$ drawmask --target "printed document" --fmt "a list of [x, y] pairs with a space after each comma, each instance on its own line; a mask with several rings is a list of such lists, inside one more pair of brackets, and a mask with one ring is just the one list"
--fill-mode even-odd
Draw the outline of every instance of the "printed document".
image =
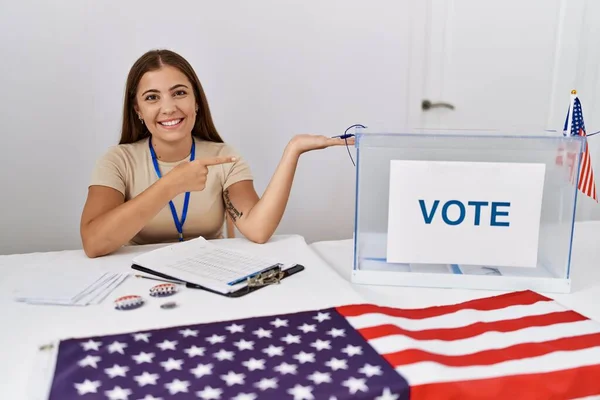
[[224, 293], [230, 293], [246, 285], [246, 279], [259, 273], [277, 266], [284, 270], [293, 265], [284, 265], [273, 259], [266, 257], [259, 257], [249, 253], [220, 247], [200, 237], [196, 239], [178, 243], [151, 251], [134, 258], [133, 263], [157, 273], [161, 273], [182, 281], [191, 283]]

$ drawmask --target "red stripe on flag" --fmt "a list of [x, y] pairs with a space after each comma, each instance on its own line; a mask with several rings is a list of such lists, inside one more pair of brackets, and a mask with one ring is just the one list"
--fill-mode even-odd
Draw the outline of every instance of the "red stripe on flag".
[[583, 190], [583, 188], [586, 184], [587, 182], [590, 162], [589, 153], [587, 149], [587, 145], [586, 144], [586, 149], [583, 154], [582, 156], [580, 173], [580, 177], [579, 188]]
[[510, 306], [535, 304], [540, 301], [549, 301], [553, 300], [532, 291], [527, 290], [525, 291], [515, 292], [464, 302], [463, 303], [419, 309], [402, 309], [387, 307], [382, 307], [370, 304], [353, 305], [336, 307], [336, 309], [343, 317], [353, 317], [365, 314], [375, 313], [398, 317], [413, 319], [421, 319], [434, 317], [468, 309], [482, 311], [486, 311], [505, 308]]
[[491, 365], [511, 360], [542, 356], [557, 351], [571, 351], [580, 350], [591, 347], [600, 346], [600, 333], [591, 334], [557, 339], [539, 343], [525, 343], [498, 349], [482, 351], [472, 354], [452, 356], [438, 354], [416, 349], [406, 350], [383, 355], [386, 360], [395, 368], [401, 366], [421, 362], [435, 362], [450, 367], [466, 367], [480, 365]]
[[496, 399], [527, 400], [534, 398], [539, 399], [554, 399], [575, 398], [596, 395], [600, 392], [600, 364], [596, 365], [546, 373], [519, 375], [477, 380], [429, 384], [411, 387], [410, 400], [431, 399], [458, 399], [463, 400], [492, 398]]
[[[586, 195], [597, 201], [598, 201], [594, 176], [591, 162], [591, 158], [587, 141], [586, 141], [585, 145], [585, 149], [581, 159], [580, 168], [579, 182], [578, 189], [582, 191]], [[580, 128], [578, 132], [579, 136], [586, 136], [584, 130]]]
[[596, 192], [593, 172], [591, 164], [591, 160], [588, 146], [586, 143], [586, 149], [583, 155], [583, 159], [582, 168], [580, 172], [580, 176], [579, 189], [585, 194], [597, 201]]
[[[409, 382], [411, 399], [432, 398], [474, 399], [485, 398], [531, 398], [532, 394], [541, 398], [572, 398], [600, 394], [600, 380], [595, 379], [600, 373], [600, 363], [595, 359], [600, 348], [600, 333], [583, 332], [577, 336], [573, 324], [593, 322], [572, 310], [558, 311], [540, 302], [553, 300], [532, 291], [521, 291], [449, 305], [419, 309], [397, 309], [366, 304], [336, 308], [396, 371]], [[480, 311], [467, 319], [470, 326], [456, 327], [458, 323], [441, 318], [438, 323], [423, 321], [423, 328], [419, 332], [417, 320], [453, 314], [463, 310], [475, 310]], [[548, 333], [548, 339], [532, 337], [524, 330], [538, 326], [538, 331]], [[405, 321], [383, 321], [381, 315], [410, 319], [410, 324], [404, 325]], [[525, 312], [523, 317], [510, 314], [511, 306], [519, 306], [519, 315]], [[451, 350], [454, 342], [460, 347], [460, 356]], [[489, 336], [488, 341], [481, 340], [489, 332], [499, 333]], [[544, 310], [547, 314], [527, 316]], [[581, 366], [592, 362], [597, 364], [592, 367]], [[514, 368], [508, 368], [506, 362], [514, 363]], [[473, 340], [473, 346], [469, 346], [469, 340]], [[504, 341], [505, 334], [511, 337]], [[561, 325], [565, 330], [561, 335]]]
[[358, 332], [367, 340], [371, 340], [391, 335], [401, 335], [417, 340], [437, 340], [450, 341], [464, 339], [480, 335], [485, 333], [494, 331], [499, 332], [511, 332], [535, 326], [539, 327], [562, 323], [573, 322], [587, 320], [587, 318], [573, 311], [565, 311], [563, 312], [555, 312], [546, 314], [523, 317], [515, 319], [486, 322], [480, 322], [465, 326], [456, 328], [432, 329], [417, 331], [411, 331], [389, 324], [359, 329]]

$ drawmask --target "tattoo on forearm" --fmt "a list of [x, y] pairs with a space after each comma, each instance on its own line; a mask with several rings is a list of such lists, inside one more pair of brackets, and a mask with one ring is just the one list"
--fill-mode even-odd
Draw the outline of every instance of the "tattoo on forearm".
[[230, 199], [228, 190], [225, 190], [223, 194], [226, 209], [230, 216], [234, 222], [243, 216], [243, 213], [237, 210], [233, 205]]

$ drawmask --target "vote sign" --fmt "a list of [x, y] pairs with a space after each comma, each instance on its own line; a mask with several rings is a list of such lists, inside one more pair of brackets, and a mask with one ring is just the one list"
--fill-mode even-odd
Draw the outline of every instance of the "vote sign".
[[387, 263], [459, 264], [466, 265], [524, 267], [533, 267], [537, 266], [538, 240], [545, 171], [545, 164], [392, 160], [390, 169], [387, 249]]

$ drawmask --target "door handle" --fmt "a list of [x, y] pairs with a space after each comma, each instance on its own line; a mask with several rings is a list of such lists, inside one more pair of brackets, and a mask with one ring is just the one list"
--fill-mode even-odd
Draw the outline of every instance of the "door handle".
[[432, 108], [446, 108], [454, 110], [455, 109], [454, 105], [447, 103], [441, 102], [437, 103], [433, 103], [429, 100], [423, 100], [422, 103], [422, 110], [426, 111]]

